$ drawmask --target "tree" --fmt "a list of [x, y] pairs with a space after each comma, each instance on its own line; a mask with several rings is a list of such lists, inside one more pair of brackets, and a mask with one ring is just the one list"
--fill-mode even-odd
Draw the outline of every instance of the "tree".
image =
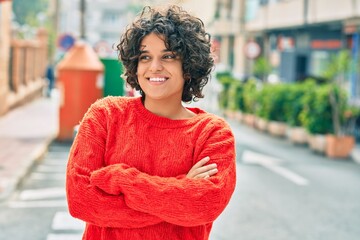
[[352, 66], [352, 62], [350, 54], [347, 50], [342, 50], [332, 58], [328, 65], [327, 69], [325, 70], [324, 75], [326, 78], [330, 79], [330, 84], [331, 88], [329, 96], [329, 100], [332, 107], [332, 118], [334, 130], [335, 135], [339, 136], [342, 134], [341, 127], [341, 120], [343, 116], [343, 112], [345, 108], [344, 103], [344, 97], [341, 91], [343, 83], [345, 82], [346, 75], [350, 70]]
[[40, 25], [39, 20], [37, 17], [38, 14], [42, 12], [46, 12], [49, 4], [49, 0], [30, 0], [32, 1], [26, 0], [27, 1], [21, 0], [13, 0], [13, 10], [15, 17], [16, 22], [17, 22], [21, 25], [25, 25], [25, 24], [30, 26], [35, 27]]
[[257, 58], [254, 65], [253, 69], [253, 73], [258, 77], [264, 82], [266, 81], [266, 77], [270, 74], [272, 69], [270, 64], [268, 60], [263, 56]]

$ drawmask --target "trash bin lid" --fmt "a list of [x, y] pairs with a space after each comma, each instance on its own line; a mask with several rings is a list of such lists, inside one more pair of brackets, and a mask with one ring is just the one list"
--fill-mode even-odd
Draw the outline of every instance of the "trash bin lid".
[[79, 41], [75, 43], [73, 47], [65, 54], [64, 58], [60, 61], [58, 65], [57, 70], [85, 70], [102, 71], [104, 70], [104, 66], [95, 52], [87, 43]]

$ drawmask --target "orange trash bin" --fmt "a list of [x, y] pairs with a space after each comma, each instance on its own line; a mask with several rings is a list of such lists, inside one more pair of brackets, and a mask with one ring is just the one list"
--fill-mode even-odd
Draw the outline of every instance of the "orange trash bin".
[[104, 67], [103, 65], [94, 51], [89, 45], [83, 42], [79, 42], [74, 45], [64, 57], [62, 61], [58, 64], [57, 69], [58, 86], [60, 91], [60, 102], [59, 125], [59, 132], [57, 140], [62, 141], [73, 140], [74, 128], [79, 123], [90, 106], [93, 103], [98, 99], [102, 98], [103, 94], [103, 77]]

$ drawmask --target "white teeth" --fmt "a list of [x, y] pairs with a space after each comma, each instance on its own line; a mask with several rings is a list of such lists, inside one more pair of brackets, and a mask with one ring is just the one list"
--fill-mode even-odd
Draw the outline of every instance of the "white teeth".
[[162, 82], [166, 80], [166, 78], [149, 78], [149, 81], [158, 82]]

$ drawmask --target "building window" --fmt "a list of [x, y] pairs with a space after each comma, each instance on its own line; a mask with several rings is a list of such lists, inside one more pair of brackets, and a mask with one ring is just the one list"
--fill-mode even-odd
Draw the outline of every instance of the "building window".
[[117, 32], [105, 32], [101, 33], [101, 39], [120, 39], [120, 34]]
[[106, 10], [103, 12], [102, 21], [106, 24], [114, 24], [118, 22], [119, 20], [119, 13], [115, 11], [110, 10]]
[[328, 65], [328, 62], [331, 57], [329, 52], [327, 51], [313, 51], [311, 55], [311, 75], [315, 76], [319, 76], [319, 77], [323, 76], [324, 72], [326, 69]]
[[253, 20], [256, 19], [257, 13], [260, 7], [260, 1], [258, 0], [248, 0], [246, 1], [245, 12], [245, 21], [248, 22]]

